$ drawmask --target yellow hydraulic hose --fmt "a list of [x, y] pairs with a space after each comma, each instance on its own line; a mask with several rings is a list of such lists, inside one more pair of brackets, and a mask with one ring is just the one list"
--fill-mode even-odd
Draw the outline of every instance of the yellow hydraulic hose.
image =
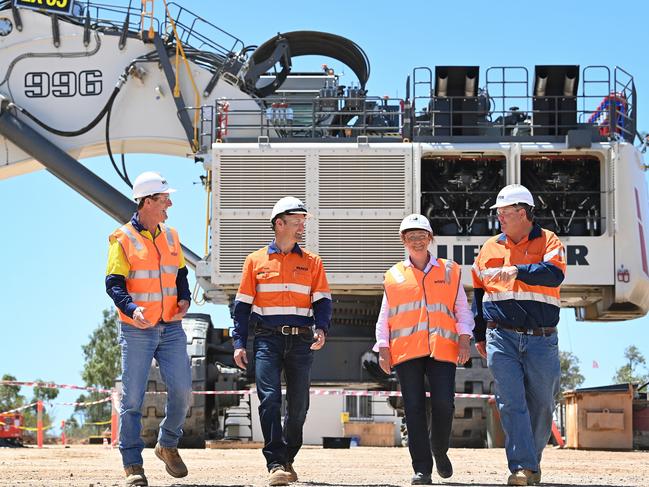
[[176, 41], [176, 79], [174, 91], [174, 96], [176, 97], [180, 96], [179, 79], [179, 60], [182, 56], [183, 61], [194, 91], [195, 97], [194, 122], [194, 138], [193, 142], [195, 151], [199, 149], [198, 134], [198, 130], [200, 110], [200, 94], [193, 77], [189, 63], [187, 59], [180, 39], [177, 33], [176, 25], [169, 11], [166, 0], [163, 0], [167, 17], [173, 30], [174, 37]]

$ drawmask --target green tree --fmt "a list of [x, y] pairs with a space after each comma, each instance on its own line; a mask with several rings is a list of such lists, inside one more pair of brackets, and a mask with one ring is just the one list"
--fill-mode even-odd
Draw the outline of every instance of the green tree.
[[566, 391], [574, 389], [582, 384], [585, 380], [584, 376], [580, 373], [579, 360], [575, 355], [569, 352], [561, 351], [560, 354], [560, 359], [561, 377], [560, 382], [561, 394]]
[[113, 309], [109, 310], [103, 310], [103, 323], [97, 327], [90, 336], [90, 340], [87, 344], [82, 346], [85, 362], [82, 377], [86, 385], [90, 387], [112, 388], [116, 379], [121, 374], [121, 357], [120, 348], [118, 342], [118, 316], [116, 310]]
[[[32, 403], [39, 400], [45, 402], [51, 401], [58, 397], [59, 392], [58, 388], [54, 388], [34, 386], [33, 391], [33, 396]], [[36, 382], [44, 382], [43, 380], [37, 379]]]
[[[121, 353], [118, 341], [118, 313], [113, 309], [105, 309], [102, 322], [90, 335], [88, 343], [82, 346], [84, 357], [84, 365], [82, 373], [82, 377], [86, 386], [99, 388], [112, 389], [115, 380], [121, 373]], [[68, 421], [66, 429], [70, 437], [81, 437], [97, 433], [97, 427], [86, 423], [103, 422], [111, 417], [111, 402], [106, 402], [89, 406], [76, 406], [73, 414]], [[82, 394], [77, 398], [76, 402], [91, 402], [106, 398], [106, 393], [89, 392]]]
[[[0, 385], [0, 412], [7, 411], [21, 406], [25, 404], [25, 398], [20, 393], [21, 386], [4, 385]], [[16, 377], [9, 374], [4, 374], [1, 380], [12, 381], [16, 381]]]
[[640, 371], [641, 365], [646, 371], [646, 361], [643, 355], [637, 347], [632, 344], [625, 349], [624, 355], [627, 363], [616, 370], [616, 375], [611, 379], [616, 383], [627, 383], [644, 384], [645, 382], [649, 382], [649, 374], [645, 373], [644, 374]]
[[[48, 402], [53, 400], [58, 396], [59, 392], [58, 388], [40, 387], [35, 385], [32, 392], [32, 399], [28, 402], [33, 403], [39, 401], [43, 401], [43, 412], [42, 416], [43, 426], [47, 428], [52, 425], [53, 419], [48, 413]], [[37, 426], [37, 407], [31, 407], [23, 411], [25, 426], [33, 428]], [[42, 379], [36, 379], [35, 382], [45, 383]]]

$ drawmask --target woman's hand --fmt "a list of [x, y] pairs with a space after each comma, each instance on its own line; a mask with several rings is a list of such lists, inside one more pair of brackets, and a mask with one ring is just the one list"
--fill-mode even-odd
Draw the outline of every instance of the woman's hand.
[[471, 336], [464, 334], [459, 336], [458, 364], [461, 365], [465, 364], [469, 360], [470, 356], [470, 342]]
[[387, 347], [379, 347], [379, 364], [382, 370], [387, 374], [391, 374], [391, 362], [389, 348]]

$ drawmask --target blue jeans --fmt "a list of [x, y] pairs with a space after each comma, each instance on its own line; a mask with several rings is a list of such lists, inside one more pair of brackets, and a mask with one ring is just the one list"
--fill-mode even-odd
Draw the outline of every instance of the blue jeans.
[[[429, 356], [406, 361], [394, 366], [400, 383], [404, 406], [406, 423], [408, 430], [408, 445], [414, 471], [425, 474], [431, 474], [433, 466], [433, 455], [440, 455], [448, 453], [454, 410], [455, 381], [456, 365], [448, 362], [438, 361]], [[428, 379], [431, 394], [430, 401], [426, 398], [425, 378]], [[427, 418], [427, 406], [430, 411], [430, 436]]]
[[[302, 431], [309, 405], [310, 373], [313, 360], [313, 351], [309, 348], [313, 342], [312, 338], [299, 335], [285, 336], [257, 329], [254, 341], [255, 371], [257, 392], [260, 403], [259, 413], [264, 442], [263, 452], [269, 470], [276, 466], [292, 463], [302, 444], [303, 438]], [[281, 374], [284, 369], [287, 393], [286, 397], [287, 405], [283, 428], [281, 418], [282, 394]]]
[[156, 359], [159, 365], [162, 378], [167, 388], [166, 414], [160, 425], [158, 441], [162, 447], [176, 447], [182, 435], [182, 427], [192, 400], [192, 388], [191, 367], [186, 348], [186, 335], [180, 323], [160, 324], [152, 328], [140, 329], [120, 321], [119, 342], [122, 353], [122, 395], [120, 405], [119, 447], [124, 467], [143, 464], [142, 453], [144, 443], [141, 437], [141, 428], [142, 406], [152, 359]]
[[496, 398], [505, 435], [505, 448], [510, 471], [524, 469], [539, 471], [542, 454], [551, 434], [552, 418], [555, 403], [554, 398], [559, 391], [560, 379], [560, 366], [557, 333], [547, 336], [533, 336], [502, 329], [487, 329], [487, 343], [488, 365], [492, 372], [495, 380]]

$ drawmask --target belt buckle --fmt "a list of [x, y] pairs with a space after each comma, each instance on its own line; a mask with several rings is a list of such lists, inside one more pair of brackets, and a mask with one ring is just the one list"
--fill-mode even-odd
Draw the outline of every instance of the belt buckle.
[[282, 325], [280, 329], [281, 334], [285, 336], [293, 335], [297, 335], [299, 332], [298, 328], [287, 325]]
[[524, 334], [530, 336], [534, 336], [534, 328], [526, 328], [524, 332], [521, 332]]

